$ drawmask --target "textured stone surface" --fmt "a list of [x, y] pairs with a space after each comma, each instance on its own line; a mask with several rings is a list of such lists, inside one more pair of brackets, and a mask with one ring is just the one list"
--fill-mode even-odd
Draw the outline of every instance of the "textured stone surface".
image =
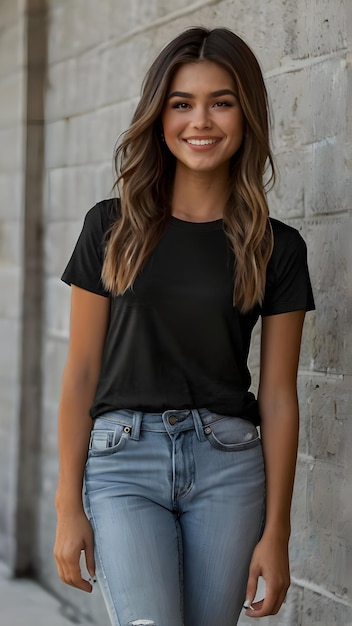
[[16, 505], [16, 471], [18, 452], [17, 446], [18, 442], [17, 420], [20, 400], [19, 376], [21, 357], [22, 267], [22, 203], [23, 199], [22, 172], [24, 137], [23, 121], [25, 76], [24, 67], [24, 23], [22, 11], [22, 3], [3, 0], [0, 9], [0, 99], [1, 103], [0, 126], [0, 286], [1, 294], [0, 317], [0, 477], [0, 558], [5, 558], [9, 564], [13, 563], [16, 540], [16, 530], [14, 525]]
[[349, 222], [347, 216], [329, 217], [307, 222], [307, 243], [310, 250], [310, 263], [314, 278], [314, 294], [316, 299], [317, 313], [315, 319], [315, 328], [309, 339], [312, 359], [314, 363], [314, 369], [330, 373], [343, 375], [351, 356], [351, 349], [346, 342], [346, 330], [349, 326], [347, 315], [347, 258], [346, 253]]
[[[350, 279], [352, 264], [352, 179], [352, 8], [349, 0], [269, 0], [265, 2], [232, 0], [129, 0], [100, 0], [98, 9], [95, 0], [48, 0], [47, 65], [45, 100], [45, 147], [43, 184], [37, 179], [38, 197], [44, 192], [44, 248], [42, 385], [41, 446], [41, 478], [38, 516], [36, 569], [40, 580], [64, 601], [73, 620], [82, 613], [101, 626], [108, 623], [98, 590], [91, 598], [59, 583], [51, 555], [55, 529], [53, 502], [57, 471], [56, 413], [63, 366], [67, 355], [70, 289], [59, 281], [82, 225], [84, 214], [96, 201], [109, 196], [113, 182], [113, 155], [116, 138], [128, 125], [139, 96], [141, 80], [151, 60], [168, 40], [189, 25], [228, 26], [246, 39], [260, 59], [266, 78], [273, 117], [273, 146], [279, 175], [276, 187], [268, 194], [272, 215], [297, 227], [306, 240], [317, 311], [308, 315], [304, 330], [298, 383], [301, 414], [300, 447], [292, 512], [293, 531], [290, 547], [293, 583], [279, 616], [261, 620], [262, 626], [352, 626], [352, 465], [350, 452], [352, 443], [352, 285]], [[17, 426], [21, 394], [19, 384], [23, 265], [29, 260], [23, 257], [23, 176], [34, 169], [39, 154], [34, 149], [25, 163], [25, 42], [26, 38], [25, 7], [38, 12], [42, 2], [2, 0], [0, 8], [0, 143], [3, 148], [0, 152], [0, 390], [0, 554], [11, 564], [16, 537], [13, 522], [16, 497]], [[258, 383], [260, 324], [256, 325], [250, 357], [254, 391]], [[41, 20], [32, 16], [32, 28], [38, 32], [31, 56], [41, 62], [46, 38]], [[34, 73], [28, 120], [33, 121], [41, 103]], [[240, 626], [253, 622], [243, 617]]]
[[22, 182], [23, 178], [21, 172], [19, 171], [12, 173], [1, 171], [0, 172], [0, 220], [20, 220], [21, 215], [22, 187]]

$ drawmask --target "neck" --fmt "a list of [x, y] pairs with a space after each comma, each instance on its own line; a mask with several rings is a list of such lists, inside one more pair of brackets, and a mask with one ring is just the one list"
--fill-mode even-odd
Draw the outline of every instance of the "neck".
[[217, 220], [223, 217], [223, 213], [227, 197], [228, 175], [228, 171], [220, 172], [197, 172], [191, 171], [185, 168], [178, 167], [176, 168], [172, 200], [172, 214], [176, 217], [187, 221], [202, 222]]

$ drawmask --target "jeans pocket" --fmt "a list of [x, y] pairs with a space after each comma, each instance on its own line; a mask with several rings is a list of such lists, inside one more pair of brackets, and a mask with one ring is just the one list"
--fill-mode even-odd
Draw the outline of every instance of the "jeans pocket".
[[256, 427], [249, 421], [241, 418], [225, 416], [203, 427], [208, 440], [213, 447], [219, 450], [226, 451], [240, 451], [252, 448], [260, 445], [260, 438]]
[[108, 456], [114, 454], [123, 448], [130, 436], [131, 427], [121, 424], [115, 424], [102, 418], [96, 418], [90, 437], [88, 457]]

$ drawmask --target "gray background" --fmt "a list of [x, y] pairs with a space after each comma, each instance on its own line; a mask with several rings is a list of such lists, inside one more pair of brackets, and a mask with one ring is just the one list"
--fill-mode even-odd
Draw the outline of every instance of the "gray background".
[[[313, 626], [352, 626], [352, 474], [351, 469], [352, 423], [350, 418], [352, 381], [351, 314], [351, 254], [352, 0], [202, 0], [0, 0], [0, 525], [0, 556], [15, 574], [36, 576], [40, 583], [61, 598], [73, 619], [80, 614], [102, 626], [108, 623], [98, 590], [91, 597], [63, 585], [57, 577], [52, 551], [55, 529], [54, 494], [57, 472], [56, 414], [62, 373], [67, 351], [70, 290], [58, 281], [82, 224], [84, 213], [98, 200], [108, 196], [113, 182], [112, 151], [119, 133], [126, 128], [138, 98], [141, 80], [153, 57], [171, 37], [190, 25], [229, 26], [250, 44], [262, 63], [273, 111], [273, 145], [280, 178], [269, 198], [272, 215], [300, 229], [307, 242], [317, 310], [307, 316], [300, 364], [299, 387], [302, 424], [293, 510], [293, 532], [290, 546], [293, 583], [285, 605], [277, 617], [260, 620], [262, 625]], [[258, 328], [251, 356], [254, 390], [257, 378]]]

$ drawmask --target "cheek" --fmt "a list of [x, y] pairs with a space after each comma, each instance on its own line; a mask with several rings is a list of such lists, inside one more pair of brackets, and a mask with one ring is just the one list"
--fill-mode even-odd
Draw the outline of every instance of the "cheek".
[[235, 140], [236, 137], [237, 138], [243, 137], [244, 129], [243, 117], [244, 116], [240, 115], [232, 122], [230, 131]]
[[162, 124], [165, 137], [173, 138], [180, 133], [182, 129], [182, 125], [181, 121], [179, 117], [172, 114], [172, 112], [165, 114], [162, 118]]

